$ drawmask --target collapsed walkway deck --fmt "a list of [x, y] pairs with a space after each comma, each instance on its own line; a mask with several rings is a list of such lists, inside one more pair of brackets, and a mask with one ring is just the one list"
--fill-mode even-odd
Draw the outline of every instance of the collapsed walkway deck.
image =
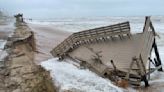
[[[141, 81], [144, 81], [146, 86], [148, 86], [148, 82], [147, 78], [150, 74], [151, 73], [156, 70], [162, 71], [161, 61], [159, 55], [158, 50], [155, 39], [155, 30], [150, 19], [150, 17], [146, 17], [145, 25], [142, 33], [132, 34], [130, 32], [130, 27], [129, 22], [126, 22], [113, 25], [109, 26], [92, 29], [75, 33], [70, 36], [66, 39], [60, 44], [51, 51], [52, 55], [56, 57], [60, 57], [60, 59], [62, 59], [66, 57], [70, 57], [76, 61], [80, 61], [81, 66], [85, 66], [91, 70], [104, 77], [118, 76], [122, 78], [130, 81], [133, 80], [133, 84], [140, 84]], [[154, 49], [156, 56], [156, 57], [153, 62], [151, 58], [150, 58], [152, 50], [153, 49]], [[146, 66], [150, 63], [152, 63], [155, 62], [155, 69]]]

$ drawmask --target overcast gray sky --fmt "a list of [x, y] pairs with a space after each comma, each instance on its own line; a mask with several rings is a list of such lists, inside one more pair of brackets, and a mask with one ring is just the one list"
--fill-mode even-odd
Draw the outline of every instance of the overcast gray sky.
[[24, 15], [29, 17], [36, 18], [43, 18], [47, 17], [51, 18], [60, 17], [74, 17], [93, 16], [135, 16], [154, 15], [164, 15], [164, 0], [0, 0], [0, 9], [6, 11], [11, 14], [19, 13], [24, 13]]

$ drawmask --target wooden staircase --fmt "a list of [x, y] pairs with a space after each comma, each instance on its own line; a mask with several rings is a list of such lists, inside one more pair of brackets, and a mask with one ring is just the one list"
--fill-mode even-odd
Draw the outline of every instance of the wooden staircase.
[[124, 22], [122, 23], [121, 23], [113, 25], [97, 28], [87, 30], [79, 32], [74, 33], [67, 38], [53, 49], [51, 52], [51, 54], [55, 57], [62, 56], [66, 54], [67, 54], [68, 51], [73, 50], [81, 45], [86, 44], [90, 44], [90, 43], [102, 41], [109, 40], [109, 38], [118, 37], [120, 37], [121, 40], [124, 36], [129, 36], [129, 38], [131, 34], [130, 31], [130, 27], [129, 22]]

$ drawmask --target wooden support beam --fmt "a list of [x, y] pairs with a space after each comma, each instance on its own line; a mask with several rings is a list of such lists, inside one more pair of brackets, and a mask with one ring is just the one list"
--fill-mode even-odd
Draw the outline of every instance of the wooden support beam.
[[[149, 60], [149, 66], [148, 71], [150, 71], [151, 65], [151, 63], [152, 61], [150, 57], [148, 58]], [[150, 81], [150, 75], [149, 73], [148, 78]]]
[[156, 35], [156, 33], [153, 25], [151, 21], [150, 22], [150, 27], [152, 30], [155, 37]]
[[161, 68], [162, 68], [162, 65], [161, 65], [157, 67], [152, 70], [152, 69], [148, 72], [144, 75], [148, 75]]
[[132, 60], [132, 63], [131, 61], [130, 66], [127, 73], [125, 77], [126, 80], [129, 80], [129, 76], [132, 69], [133, 63], [134, 65], [134, 60]]
[[[150, 80], [150, 75], [153, 72], [158, 69], [162, 67], [162, 65], [158, 66], [158, 63], [157, 60], [154, 58], [154, 62], [153, 62], [153, 60], [149, 57], [148, 59], [149, 59], [149, 72], [146, 73], [146, 75], [148, 75], [149, 78]], [[151, 69], [151, 67], [150, 67], [150, 63], [152, 63], [156, 67], [155, 69]], [[156, 62], [154, 63], [154, 62]]]
[[[157, 46], [155, 38], [154, 40], [153, 47], [154, 49], [157, 61], [157, 66], [158, 66], [162, 65], [160, 57]], [[159, 71], [163, 71], [162, 67], [157, 70]]]
[[151, 19], [150, 21], [150, 16], [146, 16], [145, 23], [143, 30], [143, 32], [148, 31], [148, 28], [149, 30]]
[[160, 66], [159, 65], [159, 64], [156, 58], [154, 58], [155, 66], [156, 67]]
[[149, 56], [148, 60], [149, 58], [149, 62], [151, 62], [156, 68], [156, 65]]
[[115, 65], [112, 59], [111, 62], [111, 63], [114, 69], [114, 78], [116, 79], [114, 79], [116, 83], [118, 81], [116, 76], [118, 75], [117, 72], [116, 66]]
[[141, 68], [139, 68], [143, 70], [140, 70], [143, 72], [141, 73], [146, 73], [146, 68], [143, 61], [141, 54], [140, 55], [140, 61], [142, 61], [138, 64], [141, 64]]
[[115, 65], [112, 59], [111, 62], [111, 63], [114, 69], [114, 70], [116, 74], [116, 70], [117, 70]]
[[141, 81], [142, 79], [145, 83], [145, 87], [148, 87], [149, 85], [146, 75], [142, 76], [142, 77]]

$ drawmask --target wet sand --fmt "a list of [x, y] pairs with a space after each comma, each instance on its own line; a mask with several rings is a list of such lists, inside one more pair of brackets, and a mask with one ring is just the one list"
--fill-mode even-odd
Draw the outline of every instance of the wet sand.
[[9, 36], [10, 32], [8, 32], [0, 31], [0, 39], [7, 40], [8, 36]]
[[44, 61], [53, 57], [52, 56], [50, 53], [51, 50], [66, 38], [72, 33], [70, 32], [68, 32], [57, 29], [55, 27], [46, 25], [30, 24], [27, 25], [34, 31], [36, 42], [36, 47], [37, 49], [35, 57], [36, 57], [35, 60], [38, 65], [41, 61]]

